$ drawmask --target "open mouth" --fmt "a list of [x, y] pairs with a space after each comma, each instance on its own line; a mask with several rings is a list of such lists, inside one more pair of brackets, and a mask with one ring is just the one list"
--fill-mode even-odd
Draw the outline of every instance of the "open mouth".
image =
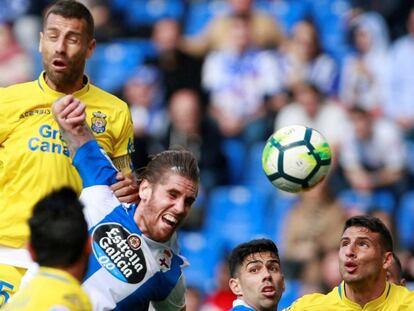
[[276, 294], [276, 289], [272, 286], [265, 286], [263, 289], [262, 287], [262, 291], [261, 291], [264, 296], [268, 298], [273, 298]]
[[356, 271], [358, 266], [356, 265], [358, 264], [352, 263], [345, 263], [344, 267], [346, 272], [351, 273], [355, 272]]
[[178, 221], [178, 219], [174, 216], [170, 214], [166, 214], [162, 216], [162, 220], [168, 225], [172, 227], [175, 227], [177, 225]]
[[52, 64], [56, 71], [57, 70], [64, 70], [67, 66], [67, 62], [65, 60], [61, 59], [57, 59], [53, 60]]

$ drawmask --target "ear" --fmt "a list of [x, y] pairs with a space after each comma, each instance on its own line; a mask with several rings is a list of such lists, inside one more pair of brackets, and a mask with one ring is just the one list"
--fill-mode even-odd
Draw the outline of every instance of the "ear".
[[42, 48], [43, 36], [44, 36], [43, 32], [40, 32], [39, 46], [38, 49], [39, 52], [42, 53]]
[[93, 237], [89, 236], [84, 246], [84, 254], [88, 256], [92, 253], [92, 238]]
[[285, 291], [285, 279], [283, 274], [282, 276], [282, 293], [286, 292]]
[[145, 179], [143, 180], [142, 180], [139, 186], [139, 196], [141, 200], [141, 201], [146, 202], [150, 198], [151, 192], [151, 184]]
[[31, 257], [34, 262], [37, 262], [37, 255], [31, 243], [29, 242], [27, 246], [28, 251]]
[[231, 290], [235, 295], [239, 297], [239, 296], [243, 296], [243, 293], [242, 288], [240, 282], [238, 278], [230, 278], [229, 281], [229, 286]]
[[89, 43], [87, 51], [86, 58], [89, 59], [92, 55], [96, 47], [96, 40], [94, 39], [92, 39]]
[[392, 263], [392, 261], [393, 257], [392, 252], [385, 252], [384, 256], [383, 257], [383, 267], [386, 271], [387, 270], [391, 267]]

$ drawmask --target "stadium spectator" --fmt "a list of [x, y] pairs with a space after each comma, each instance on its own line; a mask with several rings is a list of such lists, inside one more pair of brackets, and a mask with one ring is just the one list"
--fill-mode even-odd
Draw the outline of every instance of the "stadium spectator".
[[162, 19], [154, 24], [151, 40], [155, 48], [155, 55], [147, 58], [146, 63], [154, 65], [160, 70], [162, 83], [165, 89], [165, 100], [168, 101], [172, 94], [180, 89], [185, 88], [192, 89], [201, 92], [201, 77], [202, 59], [193, 56], [182, 50], [179, 44], [182, 34], [179, 22], [173, 19]]
[[414, 293], [403, 287], [387, 282], [387, 270], [392, 265], [393, 243], [391, 233], [379, 219], [368, 216], [355, 216], [346, 221], [341, 239], [339, 253], [339, 267], [343, 282], [329, 293], [324, 295], [318, 293], [306, 295], [294, 302], [288, 310], [292, 311], [301, 310], [319, 310], [323, 311], [369, 309], [374, 309], [380, 311], [393, 310], [410, 310], [414, 308]]
[[26, 82], [32, 78], [32, 65], [30, 57], [18, 43], [13, 31], [13, 25], [11, 24], [0, 22], [0, 87], [3, 87], [11, 85], [15, 83]]
[[178, 254], [176, 231], [189, 212], [196, 198], [198, 190], [199, 172], [196, 160], [190, 152], [182, 150], [168, 150], [155, 155], [138, 177], [140, 202], [136, 205], [124, 205], [114, 195], [109, 185], [116, 181], [117, 172], [111, 162], [102, 152], [85, 120], [85, 106], [69, 95], [62, 98], [53, 105], [53, 112], [60, 127], [62, 135], [74, 157], [73, 162], [81, 176], [85, 186], [80, 197], [85, 205], [85, 214], [93, 243], [93, 254], [90, 258], [89, 270], [83, 284], [84, 289], [89, 293], [95, 310], [131, 310], [138, 305], [141, 310], [147, 310], [150, 303], [155, 310], [185, 310], [185, 286], [182, 273], [182, 268], [185, 262]]
[[392, 258], [392, 262], [390, 267], [388, 268], [387, 273], [387, 281], [391, 283], [393, 283], [397, 285], [406, 286], [406, 281], [404, 277], [403, 278], [403, 273], [402, 266], [400, 260], [394, 251]]
[[144, 167], [148, 162], [148, 158], [150, 150], [150, 145], [151, 137], [155, 137], [159, 136], [165, 131], [168, 115], [164, 98], [163, 87], [160, 78], [160, 72], [153, 66], [143, 65], [138, 67], [131, 77], [127, 81], [123, 88], [123, 99], [128, 103], [132, 118], [134, 130], [134, 148], [139, 152], [132, 154], [133, 167], [137, 169]]
[[233, 26], [232, 15], [244, 15], [249, 21], [249, 29], [253, 41], [252, 44], [258, 48], [277, 48], [284, 40], [284, 35], [282, 32], [282, 27], [276, 23], [273, 17], [262, 11], [255, 8], [255, 0], [227, 0], [229, 10], [224, 14], [213, 17], [207, 26], [203, 29], [201, 34], [192, 38], [185, 38], [183, 45], [185, 50], [194, 55], [202, 56], [213, 50], [228, 49], [231, 40], [230, 35]]
[[285, 275], [290, 278], [299, 278], [307, 284], [314, 285], [321, 283], [322, 274], [320, 264], [320, 255], [337, 246], [340, 240], [341, 234], [341, 227], [346, 219], [346, 216], [344, 208], [338, 199], [333, 195], [329, 180], [324, 180], [321, 184], [306, 192], [300, 194], [299, 201], [295, 204], [290, 212], [284, 225], [283, 244], [284, 248], [283, 255]]
[[330, 100], [326, 100], [321, 90], [314, 84], [306, 82], [302, 82], [293, 87], [293, 98], [294, 102], [283, 107], [278, 114], [275, 120], [275, 130], [288, 125], [295, 124], [301, 124], [318, 130], [327, 140], [334, 152], [339, 149], [342, 144], [344, 133], [349, 133], [351, 124], [348, 115], [344, 109]]
[[341, 153], [341, 164], [344, 170], [346, 178], [353, 189], [362, 192], [367, 192], [371, 193], [380, 189], [387, 189], [394, 192], [396, 196], [400, 195], [404, 189], [403, 181], [405, 160], [405, 145], [401, 131], [395, 124], [384, 118], [375, 118], [368, 112], [362, 108], [358, 107], [354, 107], [351, 111], [352, 129], [345, 135], [344, 142], [347, 151]]
[[310, 82], [318, 87], [324, 95], [331, 96], [336, 95], [338, 86], [338, 69], [336, 63], [329, 55], [324, 53], [321, 48], [317, 29], [313, 23], [303, 20], [294, 25], [291, 37], [280, 49], [280, 64], [285, 88], [293, 88], [297, 83]]
[[238, 245], [232, 252], [229, 259], [230, 278], [229, 285], [234, 294], [237, 295], [237, 299], [233, 302], [233, 307], [230, 311], [264, 311], [277, 310], [277, 306], [285, 288], [284, 281], [284, 277], [281, 270], [280, 261], [277, 247], [271, 240], [263, 239], [257, 239]]
[[169, 123], [164, 134], [159, 137], [157, 149], [151, 151], [158, 152], [176, 146], [181, 146], [191, 151], [197, 159], [200, 169], [200, 179], [203, 189], [207, 191], [218, 185], [222, 185], [226, 183], [227, 169], [226, 160], [221, 149], [223, 138], [215, 122], [204, 113], [203, 107], [199, 97], [195, 91], [188, 89], [181, 89], [173, 94], [170, 100], [168, 109]]
[[64, 186], [70, 186], [80, 193], [81, 189], [81, 180], [76, 170], [72, 167], [67, 146], [61, 141], [57, 125], [51, 114], [51, 104], [64, 94], [72, 94], [86, 103], [88, 115], [88, 121], [99, 142], [113, 160], [115, 164], [125, 175], [119, 177], [121, 181], [113, 186], [115, 193], [121, 200], [131, 202], [137, 200], [136, 183], [130, 178], [125, 176], [131, 172], [130, 155], [133, 134], [130, 114], [126, 103], [92, 85], [84, 74], [85, 61], [92, 55], [96, 44], [93, 38], [93, 20], [89, 12], [81, 3], [74, 1], [57, 1], [45, 12], [43, 30], [40, 39], [39, 49], [42, 54], [45, 71], [41, 73], [37, 80], [0, 89], [0, 214], [0, 281], [11, 284], [12, 290], [7, 293], [12, 293], [18, 288], [21, 276], [30, 263], [30, 257], [23, 247], [28, 237], [28, 228], [26, 223], [34, 203], [51, 190]]
[[388, 52], [389, 44], [388, 32], [384, 20], [380, 15], [371, 12], [359, 15], [352, 23], [353, 31], [353, 44], [356, 51], [346, 59], [342, 69], [340, 91], [340, 97], [347, 107], [351, 107], [355, 105], [360, 105], [365, 109], [377, 114], [382, 114], [390, 95], [390, 77], [389, 56]]
[[265, 96], [277, 93], [281, 87], [276, 65], [273, 57], [269, 52], [255, 49], [252, 43], [248, 17], [244, 15], [232, 15], [229, 20], [232, 26], [229, 30], [229, 46], [225, 49], [214, 51], [207, 55], [203, 69], [203, 86], [210, 95], [210, 105], [212, 116], [216, 120], [223, 135], [229, 138], [239, 138], [249, 146], [250, 145], [267, 138], [266, 107], [264, 103]]
[[83, 206], [78, 200], [76, 192], [69, 188], [61, 188], [50, 193], [36, 203], [29, 221], [30, 233], [30, 239], [28, 247], [32, 259], [39, 264], [39, 268], [31, 280], [23, 287], [19, 291], [1, 310], [57, 310], [90, 311], [92, 307], [88, 296], [81, 288], [80, 284], [85, 274], [91, 249], [89, 243], [87, 227], [83, 212]]
[[414, 69], [414, 62], [411, 56], [414, 49], [414, 4], [409, 11], [409, 15], [407, 23], [408, 34], [397, 40], [393, 45], [391, 51], [391, 97], [388, 106], [386, 110], [386, 114], [396, 121], [401, 128], [406, 132], [411, 139], [414, 139], [414, 105], [412, 105], [412, 99], [414, 96], [414, 88], [411, 87], [414, 83], [414, 79], [412, 73]]

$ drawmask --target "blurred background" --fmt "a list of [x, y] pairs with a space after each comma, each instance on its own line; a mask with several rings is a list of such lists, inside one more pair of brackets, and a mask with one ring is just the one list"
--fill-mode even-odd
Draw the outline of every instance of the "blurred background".
[[[406, 0], [103, 0], [83, 0], [94, 15], [98, 45], [87, 65], [87, 72], [93, 84], [119, 96], [128, 103], [134, 123], [136, 152], [133, 156], [135, 168], [145, 166], [149, 155], [179, 144], [193, 151], [199, 160], [202, 187], [197, 202], [179, 235], [183, 254], [192, 264], [185, 271], [188, 285], [188, 310], [216, 311], [228, 310], [234, 298], [227, 287], [228, 277], [226, 258], [230, 250], [239, 243], [257, 237], [267, 237], [275, 240], [280, 250], [287, 286], [279, 307], [283, 308], [305, 293], [316, 292], [325, 293], [340, 282], [337, 260], [337, 250], [344, 220], [355, 214], [371, 214], [383, 219], [393, 233], [404, 276], [413, 289], [414, 272], [414, 5]], [[266, 178], [261, 167], [261, 153], [266, 140], [277, 128], [294, 123], [316, 128], [327, 138], [334, 152], [333, 166], [327, 179], [313, 190], [296, 195], [279, 192]], [[43, 68], [38, 46], [42, 11], [52, 0], [0, 0], [0, 87], [37, 78]]]

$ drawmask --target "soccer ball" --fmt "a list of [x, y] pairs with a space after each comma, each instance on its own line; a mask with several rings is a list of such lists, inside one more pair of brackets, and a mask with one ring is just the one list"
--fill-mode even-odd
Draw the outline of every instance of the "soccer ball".
[[300, 125], [292, 125], [281, 128], [271, 135], [267, 141], [262, 154], [262, 166], [266, 175], [273, 185], [282, 190], [293, 193], [309, 189], [319, 183], [328, 173], [331, 163], [331, 150], [325, 138], [319, 132], [314, 129]]

